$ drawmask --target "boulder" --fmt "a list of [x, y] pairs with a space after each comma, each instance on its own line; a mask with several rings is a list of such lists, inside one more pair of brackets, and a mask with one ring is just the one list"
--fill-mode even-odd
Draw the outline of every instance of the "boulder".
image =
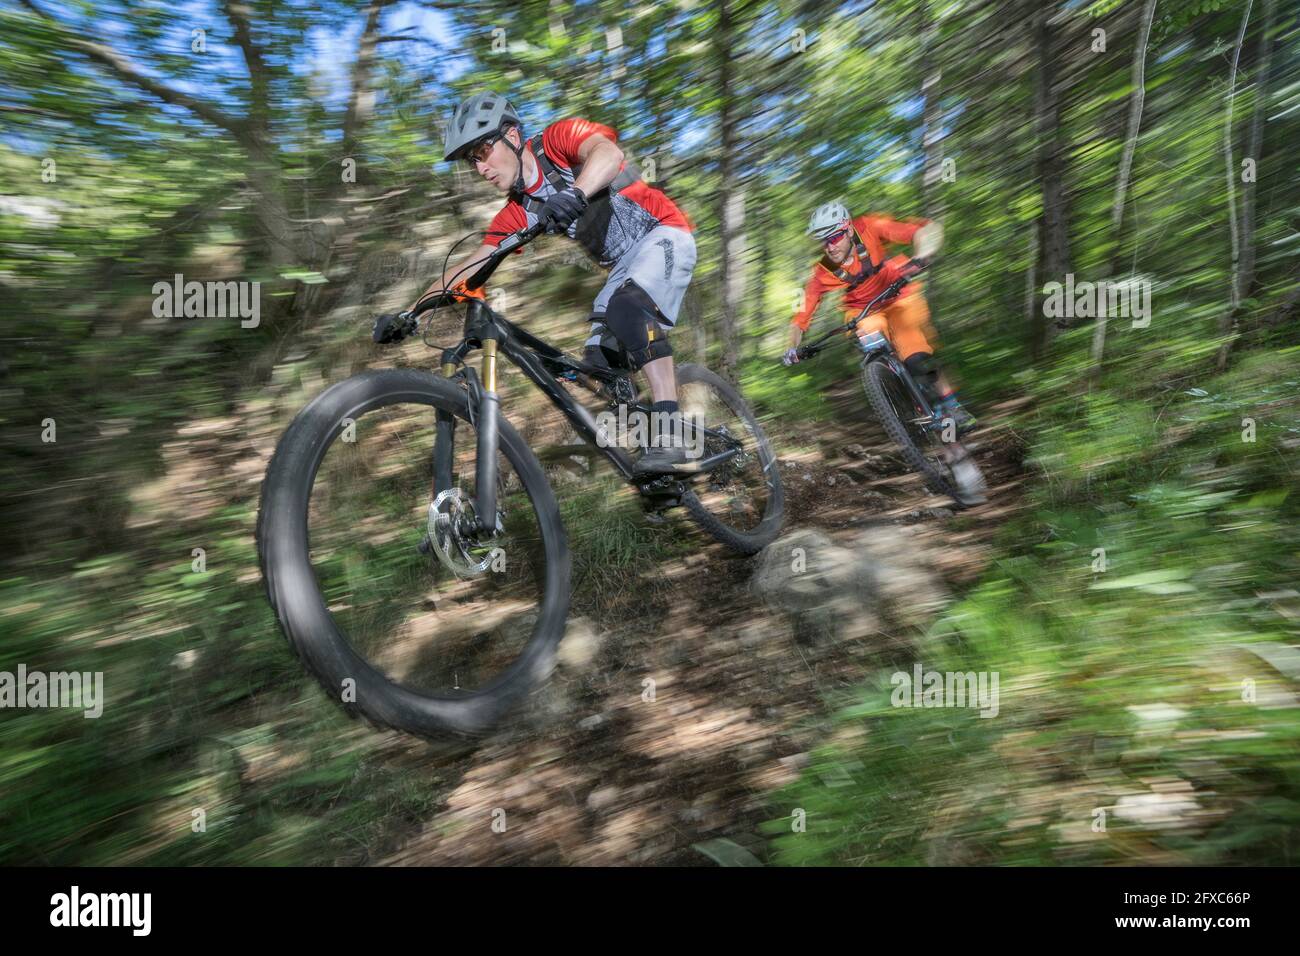
[[758, 558], [759, 566], [750, 582], [751, 591], [768, 607], [789, 616], [796, 640], [808, 644], [821, 644], [860, 637], [880, 630], [880, 617], [873, 571], [849, 549], [836, 544], [822, 532], [810, 529], [800, 529], [779, 538], [765, 549]]
[[878, 598], [894, 621], [904, 625], [924, 628], [950, 602], [951, 596], [937, 570], [928, 546], [923, 543], [921, 535], [906, 526], [881, 524], [859, 532], [849, 543], [849, 547], [859, 560], [873, 569], [873, 581]]
[[813, 645], [893, 633], [900, 629], [924, 628], [951, 598], [918, 536], [901, 527], [876, 525], [840, 543], [816, 529], [798, 529], [778, 539], [758, 556], [758, 567], [751, 580], [749, 589], [768, 607], [790, 620], [797, 641]]

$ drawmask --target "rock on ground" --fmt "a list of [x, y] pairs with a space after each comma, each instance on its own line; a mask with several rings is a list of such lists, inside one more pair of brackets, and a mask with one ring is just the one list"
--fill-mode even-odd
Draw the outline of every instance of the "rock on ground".
[[950, 599], [918, 538], [902, 528], [876, 526], [840, 543], [818, 529], [797, 529], [781, 537], [761, 553], [749, 588], [767, 607], [788, 617], [800, 642], [814, 645], [884, 635], [893, 623], [916, 627], [924, 626]]

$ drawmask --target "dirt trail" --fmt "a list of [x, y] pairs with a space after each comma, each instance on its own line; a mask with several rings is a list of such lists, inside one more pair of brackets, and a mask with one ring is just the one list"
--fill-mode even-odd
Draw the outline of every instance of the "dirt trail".
[[[652, 864], [713, 865], [692, 845], [723, 836], [764, 857], [759, 825], [783, 812], [772, 804], [773, 791], [796, 778], [810, 750], [826, 737], [831, 698], [859, 684], [898, 634], [811, 647], [796, 642], [783, 615], [769, 611], [749, 588], [756, 561], [730, 558], [718, 547], [702, 543], [701, 550], [658, 571], [669, 584], [655, 592], [646, 613], [633, 623], [609, 629], [587, 619], [575, 621], [564, 641], [560, 668], [521, 720], [468, 755], [441, 758], [425, 744], [392, 734], [393, 758], [436, 774], [446, 785], [438, 811], [388, 854], [366, 862], [403, 865], [520, 864]], [[958, 591], [977, 578], [988, 562], [988, 541], [1019, 501], [1020, 449], [1005, 422], [1011, 406], [986, 409], [973, 443], [991, 489], [990, 503], [962, 513], [924, 490], [871, 421], [855, 379], [830, 396], [837, 418], [819, 429], [818, 449], [780, 458], [787, 499], [784, 532], [812, 527], [838, 543], [880, 527], [904, 537], [948, 589]], [[773, 436], [779, 450], [793, 446], [780, 432]]]

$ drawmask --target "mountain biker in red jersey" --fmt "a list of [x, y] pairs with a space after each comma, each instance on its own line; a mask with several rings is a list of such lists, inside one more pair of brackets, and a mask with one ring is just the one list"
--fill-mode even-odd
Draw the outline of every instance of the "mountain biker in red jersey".
[[673, 328], [697, 258], [691, 223], [667, 195], [643, 181], [635, 167], [626, 162], [613, 128], [586, 119], [571, 117], [547, 125], [539, 135], [525, 140], [520, 116], [503, 96], [489, 91], [476, 94], [457, 106], [445, 134], [445, 159], [463, 159], [508, 199], [493, 219], [482, 245], [466, 259], [451, 266], [430, 291], [446, 288], [465, 294], [464, 282], [508, 235], [542, 222], [549, 234], [563, 234], [579, 243], [610, 275], [593, 303], [591, 332], [583, 359], [602, 366], [624, 362], [646, 374], [653, 396], [651, 423], [661, 425], [635, 469], [641, 475], [690, 470], [679, 428], [666, 424], [678, 411], [675, 373], [667, 331]]
[[[845, 290], [841, 305], [846, 321], [851, 321], [857, 313], [890, 284], [908, 273], [908, 256], [886, 257], [885, 244], [911, 243], [915, 259], [926, 260], [936, 253], [942, 243], [942, 228], [938, 223], [925, 220], [905, 222], [874, 214], [851, 217], [845, 204], [835, 200], [816, 209], [806, 232], [821, 244], [824, 256], [815, 266], [805, 288], [802, 306], [792, 320], [790, 346], [782, 360], [788, 365], [799, 361], [796, 350], [822, 297], [829, 291]], [[952, 418], [958, 434], [969, 431], [975, 420], [961, 405], [934, 357], [934, 334], [925, 297], [915, 285], [905, 286], [894, 300], [857, 323], [856, 334], [860, 337], [878, 331], [885, 335], [938, 412]]]

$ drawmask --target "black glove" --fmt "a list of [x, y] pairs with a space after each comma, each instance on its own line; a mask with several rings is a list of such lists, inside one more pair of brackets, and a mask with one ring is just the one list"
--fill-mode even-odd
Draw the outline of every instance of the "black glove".
[[372, 326], [372, 340], [378, 344], [387, 344], [399, 342], [407, 336], [415, 331], [418, 325], [416, 318], [409, 311], [396, 314], [385, 314], [377, 317]]
[[587, 207], [589, 201], [580, 189], [573, 185], [552, 195], [544, 204], [538, 215], [548, 234], [565, 233], [569, 227], [583, 212]]

